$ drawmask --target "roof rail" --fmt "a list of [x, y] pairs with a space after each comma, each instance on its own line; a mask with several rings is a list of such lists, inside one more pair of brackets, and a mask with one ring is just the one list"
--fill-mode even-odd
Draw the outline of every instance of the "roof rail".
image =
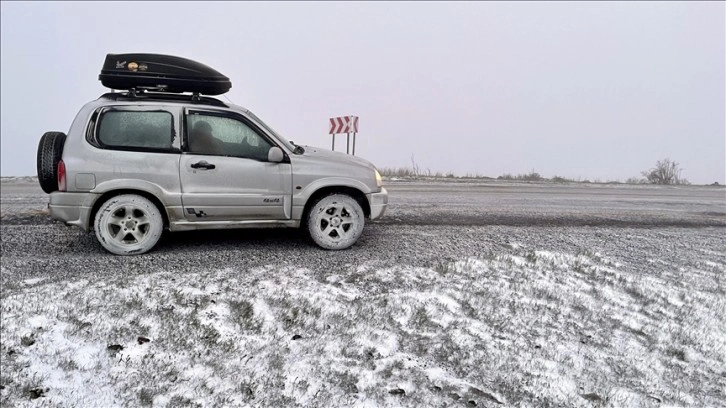
[[196, 92], [191, 94], [187, 93], [152, 92], [142, 89], [132, 88], [124, 92], [114, 92], [103, 94], [100, 98], [117, 101], [131, 101], [136, 100], [155, 101], [188, 102], [211, 105], [221, 107], [229, 107], [227, 104], [215, 98], [203, 96]]

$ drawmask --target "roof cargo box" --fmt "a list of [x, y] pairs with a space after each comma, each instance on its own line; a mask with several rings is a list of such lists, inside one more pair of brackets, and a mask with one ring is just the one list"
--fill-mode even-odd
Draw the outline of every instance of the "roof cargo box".
[[156, 54], [129, 53], [131, 54], [107, 54], [99, 79], [105, 87], [119, 90], [123, 89], [152, 90], [177, 93], [188, 92], [210, 95], [219, 95], [228, 91], [231, 87], [230, 79], [210, 67], [195, 61], [180, 57]]

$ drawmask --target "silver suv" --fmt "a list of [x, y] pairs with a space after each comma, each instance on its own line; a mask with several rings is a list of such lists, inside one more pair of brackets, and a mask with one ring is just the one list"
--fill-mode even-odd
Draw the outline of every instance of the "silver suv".
[[[361, 158], [318, 148], [296, 145], [285, 139], [247, 109], [201, 95], [205, 89], [200, 79], [185, 75], [186, 84], [172, 83], [175, 78], [167, 72], [154, 83], [141, 81], [166, 68], [171, 57], [178, 66], [202, 66], [201, 76], [209, 78], [211, 73], [222, 75], [208, 67], [182, 58], [149, 54], [108, 54], [101, 80], [126, 75], [131, 76], [113, 84], [116, 89], [126, 87], [129, 91], [108, 93], [84, 106], [73, 121], [67, 136], [59, 132], [47, 132], [40, 140], [38, 151], [38, 174], [41, 187], [50, 194], [49, 212], [53, 218], [89, 231], [93, 229], [101, 245], [110, 252], [120, 255], [141, 254], [152, 249], [165, 229], [172, 231], [231, 228], [305, 227], [316, 244], [325, 249], [344, 249], [354, 244], [361, 234], [366, 219], [374, 220], [382, 216], [387, 207], [388, 195], [374, 166]], [[155, 61], [162, 57], [167, 63], [155, 70]], [[207, 87], [208, 93], [219, 94], [219, 88]], [[117, 76], [105, 69], [119, 66]], [[195, 85], [199, 86], [189, 95], [182, 93]], [[147, 67], [140, 75], [134, 76], [141, 66]]]

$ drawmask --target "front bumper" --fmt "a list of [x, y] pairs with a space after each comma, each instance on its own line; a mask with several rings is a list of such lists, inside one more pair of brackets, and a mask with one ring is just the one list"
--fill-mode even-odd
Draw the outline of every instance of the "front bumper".
[[381, 191], [378, 193], [371, 193], [368, 198], [371, 210], [370, 219], [373, 220], [377, 219], [383, 216], [387, 207], [388, 201], [388, 194], [386, 188], [381, 188]]
[[49, 209], [51, 218], [62, 221], [68, 225], [72, 225], [77, 226], [87, 232], [90, 230], [90, 215], [93, 205], [101, 194], [87, 193], [54, 192], [50, 194]]

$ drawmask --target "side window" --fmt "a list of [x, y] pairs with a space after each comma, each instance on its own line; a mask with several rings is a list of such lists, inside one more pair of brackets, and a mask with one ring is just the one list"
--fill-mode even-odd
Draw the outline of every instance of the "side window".
[[156, 150], [171, 150], [174, 135], [173, 126], [173, 117], [170, 112], [162, 111], [134, 111], [113, 110], [102, 113], [97, 133], [97, 139], [103, 147], [127, 149]]
[[218, 116], [199, 114], [187, 114], [186, 124], [188, 139], [188, 151], [192, 153], [212, 155], [223, 155], [255, 159], [266, 161], [271, 144], [254, 130], [240, 120]]

